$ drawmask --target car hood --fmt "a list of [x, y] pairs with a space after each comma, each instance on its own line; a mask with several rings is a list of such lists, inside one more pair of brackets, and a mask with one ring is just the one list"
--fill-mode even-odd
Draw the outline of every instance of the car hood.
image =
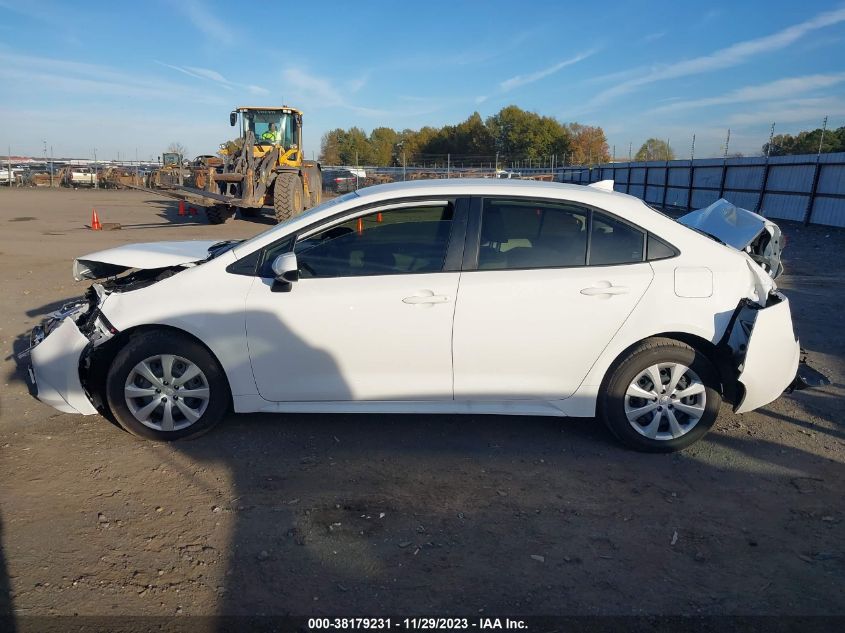
[[732, 248], [745, 252], [774, 278], [778, 277], [783, 271], [781, 259], [782, 237], [779, 227], [762, 216], [748, 210], [737, 207], [723, 198], [707, 207], [687, 214], [677, 219], [680, 223], [708, 234], [716, 238]]
[[131, 269], [158, 269], [196, 262], [209, 257], [209, 249], [220, 241], [197, 240], [195, 241], [178, 241], [130, 244], [85, 255], [74, 260], [73, 270], [74, 278], [78, 281], [85, 279], [96, 279], [113, 276]]

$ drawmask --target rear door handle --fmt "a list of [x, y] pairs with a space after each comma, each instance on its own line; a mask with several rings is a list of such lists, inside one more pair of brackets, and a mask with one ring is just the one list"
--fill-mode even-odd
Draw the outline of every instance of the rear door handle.
[[425, 294], [415, 295], [403, 298], [402, 301], [407, 304], [428, 304], [445, 303], [449, 301], [449, 297], [444, 295], [435, 295], [430, 291], [426, 291], [431, 294]]
[[605, 296], [625, 294], [629, 292], [629, 288], [624, 286], [617, 286], [613, 285], [609, 282], [598, 282], [596, 285], [581, 289], [579, 293], [589, 296]]

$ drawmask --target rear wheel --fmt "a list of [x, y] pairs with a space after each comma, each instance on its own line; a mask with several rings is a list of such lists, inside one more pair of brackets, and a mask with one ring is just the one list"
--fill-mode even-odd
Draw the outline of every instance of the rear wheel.
[[721, 404], [720, 385], [715, 368], [702, 353], [683, 343], [671, 339], [655, 338], [644, 342], [635, 348], [612, 369], [601, 396], [599, 409], [600, 415], [616, 437], [631, 448], [648, 452], [670, 452], [683, 449], [704, 436], [714, 424]]
[[158, 331], [135, 336], [117, 353], [109, 369], [106, 380], [106, 396], [109, 409], [122, 427], [135, 435], [149, 439], [167, 441], [197, 436], [207, 431], [220, 421], [228, 410], [230, 399], [227, 380], [222, 369], [207, 349], [194, 340], [174, 332]]
[[274, 209], [276, 218], [279, 223], [287, 220], [300, 214], [303, 209], [303, 192], [302, 183], [297, 173], [284, 172], [278, 175], [275, 180], [274, 189]]

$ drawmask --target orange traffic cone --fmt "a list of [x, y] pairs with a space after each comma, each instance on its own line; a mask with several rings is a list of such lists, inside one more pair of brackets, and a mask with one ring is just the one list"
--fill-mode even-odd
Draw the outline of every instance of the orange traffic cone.
[[102, 226], [99, 218], [95, 208], [92, 211], [92, 218], [90, 228], [92, 230], [102, 230]]
[[178, 215], [180, 216], [184, 216], [186, 215], [185, 210], [185, 201], [183, 200], [179, 200], [178, 211]]

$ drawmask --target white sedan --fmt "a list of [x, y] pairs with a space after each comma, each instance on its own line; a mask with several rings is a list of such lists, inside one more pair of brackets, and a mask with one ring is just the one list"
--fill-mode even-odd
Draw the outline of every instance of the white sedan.
[[780, 271], [780, 232], [773, 223], [722, 201], [682, 219], [689, 227], [602, 183], [591, 187], [522, 181], [465, 179], [402, 183], [373, 187], [339, 197], [248, 240], [236, 242], [166, 242], [123, 246], [82, 257], [73, 262], [76, 279], [99, 279], [81, 301], [67, 305], [33, 332], [30, 375], [40, 400], [68, 413], [111, 413], [128, 432], [155, 440], [187, 438], [208, 430], [230, 411], [505, 414], [600, 417], [623, 443], [644, 451], [672, 451], [693, 444], [712, 427], [723, 399], [744, 413], [773, 401], [795, 381], [800, 353], [787, 298], [777, 291], [773, 279]]

